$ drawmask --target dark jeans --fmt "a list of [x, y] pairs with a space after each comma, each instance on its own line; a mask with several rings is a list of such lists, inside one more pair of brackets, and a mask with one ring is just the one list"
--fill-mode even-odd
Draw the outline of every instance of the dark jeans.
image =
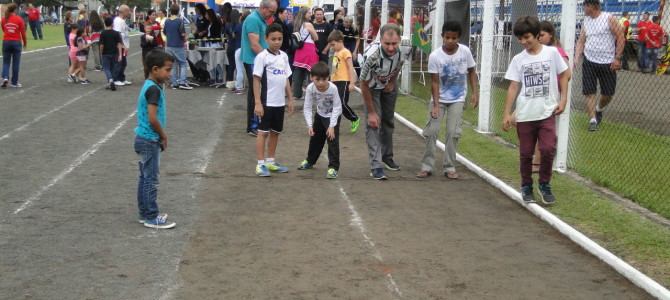
[[302, 86], [304, 81], [308, 80], [310, 72], [303, 68], [298, 67], [294, 67], [292, 75], [292, 81], [293, 79], [292, 86], [292, 92], [295, 99], [298, 99], [302, 98], [303, 94]]
[[138, 167], [139, 165], [139, 173], [137, 195], [138, 208], [139, 212], [139, 217], [145, 220], [151, 220], [156, 218], [159, 212], [157, 202], [157, 186], [159, 183], [160, 145], [158, 141], [152, 141], [136, 136], [134, 143], [134, 150], [139, 156]]
[[226, 54], [228, 59], [228, 63], [229, 63], [226, 67], [226, 75], [225, 80], [228, 81], [234, 81], [235, 79], [234, 73], [236, 69], [235, 54], [236, 49], [232, 49], [230, 46], [228, 50], [227, 48]]
[[117, 72], [115, 77], [115, 81], [119, 81], [122, 82], [126, 81], [125, 68], [126, 70], [127, 64], [127, 56], [123, 56], [121, 62], [118, 62]]
[[35, 40], [39, 39], [42, 40], [43, 38], [42, 28], [42, 24], [39, 20], [37, 21], [29, 21], [29, 25], [31, 30], [31, 32]]
[[255, 104], [255, 100], [253, 88], [253, 65], [244, 63], [245, 72], [247, 76], [248, 84], [249, 82], [249, 87], [247, 95], [247, 126], [246, 130], [249, 132], [257, 129], [258, 125], [258, 121], [256, 116], [254, 112]]
[[118, 68], [120, 65], [118, 61], [118, 55], [102, 55], [102, 64], [103, 70], [107, 79], [107, 81], [113, 81], [116, 77], [117, 79]]
[[9, 79], [9, 70], [11, 65], [12, 74], [11, 75], [11, 83], [15, 85], [18, 83], [20, 63], [21, 54], [22, 50], [22, 45], [20, 41], [3, 41], [2, 49], [3, 57], [2, 78]]
[[359, 118], [353, 110], [348, 104], [349, 100], [349, 95], [350, 93], [348, 89], [350, 83], [347, 81], [334, 81], [333, 83], [336, 85], [340, 99], [342, 103], [342, 115], [347, 119], [352, 122], [358, 120]]
[[539, 143], [539, 149], [541, 156], [541, 160], [539, 174], [539, 183], [547, 183], [551, 182], [553, 162], [555, 157], [557, 140], [556, 131], [556, 123], [555, 115], [543, 120], [524, 122], [517, 122], [517, 132], [519, 140], [520, 162], [520, 170], [522, 181], [521, 186], [532, 185], [532, 162], [536, 144]]
[[328, 139], [326, 132], [330, 124], [330, 118], [325, 118], [315, 113], [313, 125], [314, 136], [310, 137], [307, 160], [310, 165], [314, 165], [317, 162], [320, 155], [326, 142], [328, 143], [328, 156], [329, 162], [328, 167], [339, 171], [340, 162], [339, 143], [339, 127], [340, 119], [338, 116], [338, 124], [334, 127], [335, 137], [332, 141]]

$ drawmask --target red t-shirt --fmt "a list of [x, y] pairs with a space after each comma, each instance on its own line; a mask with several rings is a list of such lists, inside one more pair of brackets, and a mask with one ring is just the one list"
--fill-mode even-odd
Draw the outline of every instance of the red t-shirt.
[[25, 32], [25, 24], [22, 18], [12, 13], [8, 20], [4, 17], [1, 18], [1, 23], [3, 34], [3, 41], [22, 41], [25, 46], [27, 43]]
[[32, 8], [27, 10], [28, 18], [29, 21], [38, 21], [40, 17], [40, 13], [39, 9], [35, 8]]
[[662, 39], [664, 35], [664, 31], [660, 25], [654, 23], [650, 23], [646, 28], [645, 33], [646, 48], [661, 48]]
[[637, 25], [638, 31], [638, 35], [637, 37], [638, 41], [645, 41], [645, 39], [644, 37], [646, 29], [652, 22], [648, 21], [639, 21]]

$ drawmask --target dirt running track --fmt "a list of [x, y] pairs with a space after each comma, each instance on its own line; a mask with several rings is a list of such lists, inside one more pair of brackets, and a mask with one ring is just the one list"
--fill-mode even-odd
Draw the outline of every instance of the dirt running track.
[[[423, 181], [414, 179], [423, 145], [421, 138], [398, 124], [395, 135], [396, 159], [404, 170], [391, 173], [386, 183], [370, 180], [363, 131], [353, 136], [343, 129], [341, 174], [339, 180], [325, 180], [325, 159], [312, 171], [296, 171], [295, 167], [304, 157], [308, 140], [300, 112], [287, 119], [286, 132], [281, 138], [278, 159], [291, 166], [291, 172], [267, 178], [254, 177], [253, 139], [244, 134], [244, 97], [204, 88], [192, 92], [168, 91], [168, 130], [170, 144], [162, 159], [159, 204], [179, 224], [175, 230], [157, 231], [143, 228], [136, 220], [135, 193], [136, 164], [132, 146], [133, 111], [139, 83], [114, 93], [101, 89], [102, 73], [92, 73], [93, 86], [83, 87], [63, 83], [64, 52], [53, 50], [23, 56], [23, 91], [0, 90], [0, 299], [649, 299], [645, 293], [466, 170], [461, 170], [463, 179], [451, 182], [439, 176]], [[139, 69], [139, 55], [133, 56], [130, 71]], [[141, 73], [133, 73], [131, 80], [140, 83]], [[360, 99], [354, 98], [354, 108], [361, 112]], [[131, 49], [138, 50], [136, 38]]]

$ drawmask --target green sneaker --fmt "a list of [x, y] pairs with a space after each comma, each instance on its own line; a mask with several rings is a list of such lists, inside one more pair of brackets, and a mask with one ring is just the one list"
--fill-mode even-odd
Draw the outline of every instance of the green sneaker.
[[360, 118], [353, 121], [351, 123], [351, 133], [356, 133], [360, 125]]
[[270, 172], [282, 173], [286, 173], [289, 171], [287, 167], [283, 166], [280, 164], [276, 162], [271, 162], [273, 163], [266, 163], [265, 165]]
[[298, 170], [305, 170], [312, 169], [313, 167], [307, 160], [303, 160], [300, 164], [298, 168]]
[[329, 179], [336, 179], [338, 175], [338, 171], [333, 168], [329, 168], [327, 172], [327, 174], [326, 178]]

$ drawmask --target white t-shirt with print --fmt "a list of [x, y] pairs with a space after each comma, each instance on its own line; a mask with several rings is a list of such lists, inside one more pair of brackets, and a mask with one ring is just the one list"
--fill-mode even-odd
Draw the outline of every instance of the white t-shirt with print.
[[542, 50], [538, 54], [534, 55], [529, 54], [526, 50], [514, 56], [505, 75], [505, 79], [518, 82], [520, 83], [520, 92], [516, 102], [516, 116], [517, 122], [524, 122], [542, 120], [551, 116], [560, 99], [558, 76], [569, 68], [555, 47], [542, 46]]
[[254, 61], [253, 70], [253, 75], [261, 78], [261, 95], [266, 95], [266, 100], [265, 105], [269, 107], [280, 107], [285, 106], [286, 100], [285, 88], [289, 77], [292, 73], [287, 54], [280, 50], [278, 53], [272, 53], [267, 49], [265, 49], [257, 55]]
[[438, 74], [440, 79], [440, 97], [439, 102], [444, 103], [448, 103], [465, 102], [468, 87], [467, 78], [469, 68], [474, 68], [476, 64], [469, 48], [459, 43], [458, 48], [454, 54], [450, 55], [445, 52], [442, 47], [433, 50], [429, 57], [428, 68], [428, 73], [434, 74]]

